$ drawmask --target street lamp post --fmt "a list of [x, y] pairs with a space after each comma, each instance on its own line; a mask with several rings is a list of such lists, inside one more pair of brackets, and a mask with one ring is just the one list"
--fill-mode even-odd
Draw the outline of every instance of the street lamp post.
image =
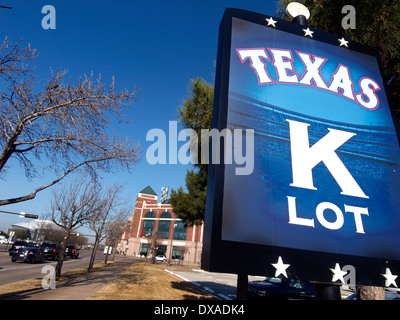
[[169, 265], [171, 264], [171, 260], [173, 248], [173, 242], [175, 230], [175, 227], [178, 225], [174, 223], [173, 228], [172, 237], [170, 243], [171, 241], [170, 248], [168, 263]]

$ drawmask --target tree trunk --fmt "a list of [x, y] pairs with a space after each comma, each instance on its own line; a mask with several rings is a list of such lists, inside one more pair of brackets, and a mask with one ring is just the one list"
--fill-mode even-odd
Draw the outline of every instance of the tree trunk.
[[117, 242], [115, 240], [113, 243], [113, 248], [114, 248], [112, 256], [112, 261], [115, 261], [116, 250], [117, 246]]
[[61, 275], [61, 274], [63, 263], [65, 256], [65, 251], [68, 244], [72, 227], [72, 225], [73, 217], [72, 217], [68, 225], [68, 226], [65, 230], [65, 235], [63, 241], [62, 240], [61, 251], [57, 262], [56, 269], [56, 279], [58, 279]]
[[364, 286], [359, 286], [361, 287], [357, 287], [357, 299], [360, 300], [385, 300], [385, 289], [384, 287]]
[[107, 266], [108, 260], [109, 250], [111, 246], [110, 245], [105, 248], [107, 248], [106, 252], [105, 257], [104, 265]]
[[65, 256], [65, 252], [69, 239], [69, 233], [68, 235], [63, 241], [61, 247], [61, 251], [59, 255], [56, 267], [56, 279], [57, 279], [61, 276], [61, 272]]
[[95, 243], [92, 251], [90, 260], [88, 268], [89, 273], [93, 267], [97, 251], [99, 242], [99, 237], [96, 233]]

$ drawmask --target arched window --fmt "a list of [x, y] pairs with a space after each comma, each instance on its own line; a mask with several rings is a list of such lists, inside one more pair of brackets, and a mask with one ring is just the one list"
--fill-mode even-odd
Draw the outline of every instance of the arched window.
[[171, 214], [169, 212], [165, 212], [161, 214], [160, 218], [171, 218]]
[[152, 235], [154, 231], [154, 228], [155, 220], [146, 220], [150, 218], [155, 218], [155, 216], [154, 212], [149, 212], [145, 215], [144, 219], [142, 232], [142, 236], [143, 236], [147, 237]]
[[171, 220], [163, 220], [166, 219], [170, 219], [171, 217], [171, 215], [168, 211], [164, 212], [160, 215], [160, 219], [158, 225], [158, 231], [157, 231], [163, 238], [168, 239], [169, 237], [169, 233], [171, 222]]
[[186, 240], [186, 233], [187, 229], [185, 223], [182, 221], [176, 221], [175, 224], [174, 236], [174, 240]]
[[151, 212], [146, 213], [145, 218], [155, 218], [155, 213], [150, 211]]
[[170, 223], [172, 222], [169, 220], [160, 220], [158, 226], [158, 234], [160, 234], [163, 238], [168, 239], [169, 235]]

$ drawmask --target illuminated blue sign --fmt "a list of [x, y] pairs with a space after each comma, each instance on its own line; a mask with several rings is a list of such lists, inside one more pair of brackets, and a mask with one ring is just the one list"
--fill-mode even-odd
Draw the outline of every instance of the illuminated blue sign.
[[[268, 25], [265, 20], [270, 17], [238, 10], [228, 11], [221, 27], [224, 35], [220, 41], [219, 60], [219, 72], [216, 85], [215, 124], [232, 129], [254, 129], [254, 172], [249, 175], [236, 175], [232, 166], [213, 166], [207, 203], [205, 253], [205, 267], [215, 270], [265, 274], [276, 270], [270, 265], [280, 258], [289, 263], [292, 276], [310, 280], [331, 281], [334, 264], [355, 266], [359, 283], [382, 285], [386, 266], [394, 270], [400, 260], [400, 196], [400, 151], [396, 129], [376, 56], [369, 49], [327, 33], [277, 19], [276, 25]], [[227, 266], [213, 255], [212, 244], [216, 253], [237, 251], [247, 261]]]

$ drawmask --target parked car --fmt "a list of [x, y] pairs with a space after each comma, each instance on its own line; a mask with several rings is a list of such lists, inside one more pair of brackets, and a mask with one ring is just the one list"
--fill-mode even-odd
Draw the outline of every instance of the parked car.
[[159, 255], [155, 257], [155, 261], [159, 261], [164, 262], [168, 259], [163, 255]]
[[0, 244], [9, 244], [9, 240], [6, 238], [2, 238], [4, 239], [0, 239]]
[[74, 245], [67, 245], [66, 249], [65, 250], [65, 257], [70, 256], [72, 258], [73, 258], [77, 259], [79, 255], [79, 249]]
[[57, 243], [47, 243], [45, 242], [41, 244], [40, 248], [43, 252], [45, 260], [46, 259], [54, 260], [54, 261], [58, 259], [60, 251], [61, 251], [61, 245]]
[[33, 247], [38, 248], [40, 247], [40, 243], [35, 241], [27, 241], [29, 247]]
[[298, 280], [292, 279], [286, 279], [273, 277], [269, 277], [262, 281], [256, 281], [248, 283], [248, 292], [249, 298], [262, 299], [280, 299], [284, 300], [289, 299], [315, 299], [316, 294], [314, 285], [307, 282], [303, 282]]
[[17, 250], [21, 248], [29, 246], [27, 245], [29, 244], [25, 241], [15, 241], [9, 249], [9, 256], [12, 256]]
[[12, 262], [21, 261], [25, 262], [34, 263], [38, 261], [43, 262], [44, 258], [43, 252], [39, 248], [33, 247], [22, 247], [24, 248], [20, 248], [14, 253], [13, 254], [11, 260]]

